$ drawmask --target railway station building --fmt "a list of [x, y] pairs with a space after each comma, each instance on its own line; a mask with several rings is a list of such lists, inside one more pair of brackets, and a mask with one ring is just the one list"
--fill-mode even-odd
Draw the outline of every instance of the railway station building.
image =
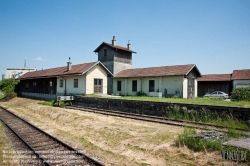
[[153, 67], [136, 69], [132, 69], [132, 55], [137, 53], [131, 49], [131, 45], [129, 42], [126, 47], [118, 46], [114, 36], [110, 43], [102, 42], [94, 51], [98, 56], [98, 61], [82, 64], [74, 65], [69, 61], [66, 66], [26, 73], [20, 77], [20, 90], [23, 95], [39, 97], [49, 99], [54, 99], [58, 95], [82, 95], [96, 93], [118, 95], [136, 95], [137, 92], [145, 93], [150, 96], [177, 96], [183, 98], [193, 98], [197, 97], [197, 78], [202, 76], [195, 64], [187, 65], [179, 65], [173, 66]]
[[197, 78], [201, 76], [201, 75], [196, 65], [192, 64], [188, 65], [184, 65], [168, 66], [156, 67], [144, 68], [130, 69], [124, 70], [114, 75], [114, 84], [113, 88], [114, 94], [135, 95], [138, 91], [146, 94], [149, 96], [170, 97], [174, 96], [184, 98], [193, 98], [197, 96]]
[[32, 72], [27, 73], [20, 77], [20, 90], [22, 95], [42, 98], [54, 100], [56, 96], [65, 95], [79, 95], [97, 93], [107, 94], [107, 78], [114, 76], [100, 61], [74, 65], [70, 61], [67, 62], [67, 66], [54, 68]]

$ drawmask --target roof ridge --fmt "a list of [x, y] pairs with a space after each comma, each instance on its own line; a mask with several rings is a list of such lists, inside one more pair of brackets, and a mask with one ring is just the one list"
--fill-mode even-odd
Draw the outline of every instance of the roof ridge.
[[137, 69], [141, 69], [154, 68], [168, 67], [174, 67], [183, 66], [187, 66], [192, 65], [193, 66], [196, 64], [187, 64], [185, 65], [176, 65], [166, 66], [162, 66], [148, 67], [139, 68], [125, 69], [126, 70], [130, 70]]
[[[64, 66], [56, 67], [46, 69], [38, 70], [36, 71], [41, 71], [54, 69], [67, 67], [67, 65]], [[95, 62], [84, 63], [72, 65], [73, 66], [81, 65], [86, 64], [95, 63], [99, 61], [93, 61]]]
[[232, 71], [241, 71], [246, 70], [250, 70], [250, 69], [237, 69]]
[[214, 75], [231, 75], [233, 73], [229, 74], [204, 74], [201, 76]]

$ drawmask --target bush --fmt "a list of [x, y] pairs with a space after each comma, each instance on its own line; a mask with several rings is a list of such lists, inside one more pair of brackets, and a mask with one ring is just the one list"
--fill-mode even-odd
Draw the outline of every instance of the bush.
[[236, 88], [231, 94], [231, 100], [238, 101], [250, 101], [250, 93], [249, 88]]
[[10, 92], [8, 93], [7, 93], [5, 97], [2, 99], [0, 100], [3, 101], [8, 101], [18, 96], [17, 95], [15, 92]]
[[17, 92], [18, 90], [19, 81], [13, 78], [9, 78], [11, 79], [5, 79], [0, 82], [0, 87], [1, 91], [5, 93], [6, 94], [10, 92]]
[[136, 94], [136, 96], [147, 96], [147, 94], [143, 92], [138, 91]]

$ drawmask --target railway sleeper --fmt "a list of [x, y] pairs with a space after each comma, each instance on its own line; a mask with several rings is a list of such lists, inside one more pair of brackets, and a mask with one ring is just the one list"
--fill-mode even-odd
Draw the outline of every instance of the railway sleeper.
[[40, 139], [34, 139], [33, 137], [33, 140], [26, 140], [26, 142], [28, 142], [30, 144], [36, 144], [34, 145], [40, 144], [52, 142], [55, 142], [53, 140], [48, 138]]
[[40, 145], [33, 148], [37, 151], [53, 151], [54, 149], [62, 147], [62, 145], [58, 144], [52, 144], [48, 145]]
[[13, 127], [14, 130], [18, 130], [20, 132], [26, 132], [34, 130], [34, 128], [28, 127], [30, 128], [24, 127], [22, 127], [22, 128], [18, 126], [14, 126], [14, 127], [10, 125], [12, 129]]
[[27, 136], [26, 139], [27, 141], [36, 139], [37, 140], [43, 139], [45, 136], [44, 134], [38, 134], [40, 135], [31, 136]]
[[19, 135], [29, 137], [29, 136], [32, 137], [39, 136], [41, 133], [36, 130], [31, 131], [27, 132], [28, 131], [23, 131], [15, 130]]
[[51, 142], [46, 142], [37, 144], [35, 143], [31, 144], [32, 147], [36, 149], [42, 147], [40, 148], [44, 148], [48, 146], [50, 147], [54, 147], [51, 145], [60, 145], [58, 143], [54, 141], [49, 141]]
[[[83, 161], [81, 160], [85, 159], [80, 156], [72, 155], [54, 155], [48, 154], [44, 154], [39, 156], [48, 162], [52, 164], [61, 164], [69, 162], [67, 161], [73, 161], [71, 160], [78, 161]], [[75, 162], [71, 162], [72, 164]]]
[[[51, 164], [55, 165], [62, 164], [64, 166], [69, 165], [73, 166], [72, 165], [76, 166], [74, 165], [83, 165], [88, 164], [87, 160], [83, 160], [82, 156], [81, 158], [79, 157], [69, 157], [69, 158], [58, 160], [54, 160]], [[80, 161], [82, 162], [79, 162]]]

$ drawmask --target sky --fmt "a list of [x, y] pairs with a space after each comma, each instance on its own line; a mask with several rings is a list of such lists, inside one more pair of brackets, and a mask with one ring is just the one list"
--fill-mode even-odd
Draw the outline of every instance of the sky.
[[69, 56], [73, 65], [78, 64], [97, 61], [98, 57], [93, 51], [103, 42], [110, 42], [115, 35], [117, 44], [126, 47], [129, 39], [131, 45], [131, 49], [137, 53], [133, 55], [132, 67], [137, 68], [192, 64], [196, 64], [201, 74], [228, 74], [240, 69], [250, 69], [250, 0], [72, 0], [0, 0], [0, 73], [4, 74], [7, 68], [23, 68], [26, 60], [26, 67], [36, 67], [38, 70], [66, 66]]

